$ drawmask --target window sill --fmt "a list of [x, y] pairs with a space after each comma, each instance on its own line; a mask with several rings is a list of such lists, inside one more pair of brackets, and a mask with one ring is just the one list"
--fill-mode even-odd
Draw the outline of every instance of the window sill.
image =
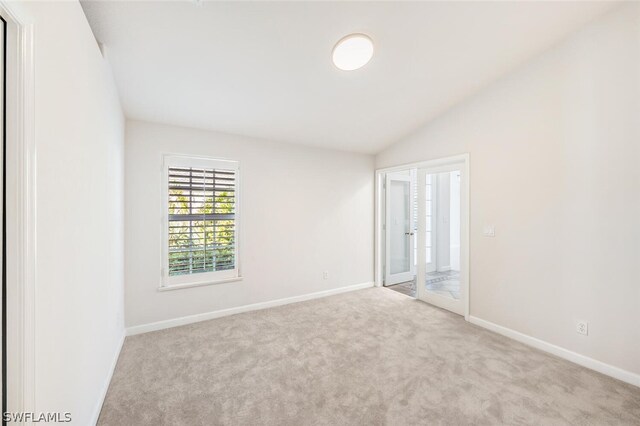
[[181, 284], [177, 284], [165, 286], [160, 286], [157, 290], [161, 292], [176, 290], [195, 287], [199, 287], [220, 284], [239, 281], [243, 280], [242, 276], [223, 279], [198, 282]]

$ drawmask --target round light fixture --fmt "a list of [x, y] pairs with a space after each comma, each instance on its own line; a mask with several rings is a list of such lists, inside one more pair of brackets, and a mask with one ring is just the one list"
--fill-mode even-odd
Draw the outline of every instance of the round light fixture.
[[348, 71], [359, 69], [368, 63], [372, 57], [374, 49], [373, 42], [370, 37], [364, 34], [351, 34], [338, 41], [333, 50], [332, 58], [335, 66], [341, 70]]

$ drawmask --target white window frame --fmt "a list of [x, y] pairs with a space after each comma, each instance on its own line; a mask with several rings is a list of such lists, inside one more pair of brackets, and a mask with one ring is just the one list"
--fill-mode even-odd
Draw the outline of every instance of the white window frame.
[[[240, 166], [239, 161], [206, 157], [172, 154], [164, 154], [162, 162], [162, 203], [162, 257], [160, 291], [216, 284], [243, 280], [240, 271], [240, 204], [241, 193], [240, 182]], [[176, 276], [169, 276], [169, 267], [168, 263], [169, 253], [169, 220], [168, 216], [169, 204], [168, 180], [170, 167], [192, 167], [235, 170], [235, 224], [234, 228], [235, 248], [234, 252], [235, 260], [235, 269], [207, 272]]]

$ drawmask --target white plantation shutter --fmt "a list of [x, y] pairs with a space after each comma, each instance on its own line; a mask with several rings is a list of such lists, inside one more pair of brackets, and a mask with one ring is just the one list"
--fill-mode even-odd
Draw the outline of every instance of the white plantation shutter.
[[189, 157], [170, 157], [165, 160], [166, 186], [166, 232], [165, 285], [180, 284], [204, 280], [237, 276], [237, 177], [238, 171], [236, 162], [196, 158], [189, 161]]

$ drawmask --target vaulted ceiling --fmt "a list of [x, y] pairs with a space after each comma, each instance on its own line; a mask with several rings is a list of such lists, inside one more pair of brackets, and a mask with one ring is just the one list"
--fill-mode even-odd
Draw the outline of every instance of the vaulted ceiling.
[[[107, 57], [112, 67], [127, 118], [192, 127], [295, 143], [369, 153], [378, 152], [567, 36], [614, 5], [608, 2], [246, 2], [89, 1], [81, 3], [97, 39], [106, 46]], [[333, 46], [342, 37], [353, 32], [367, 33], [375, 42], [375, 57], [363, 69], [347, 72], [336, 69], [330, 60]]]

